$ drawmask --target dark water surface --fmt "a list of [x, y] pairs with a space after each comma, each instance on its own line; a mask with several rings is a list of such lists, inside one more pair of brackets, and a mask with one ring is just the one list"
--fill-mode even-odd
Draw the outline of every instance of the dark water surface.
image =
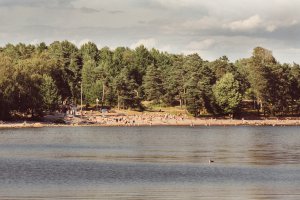
[[[73, 128], [10, 129], [0, 130], [0, 199], [158, 199], [254, 199], [300, 199], [300, 132], [298, 127], [156, 127], [111, 127], [107, 128], [93, 127], [77, 127]], [[209, 159], [214, 159], [215, 163], [208, 164]]]

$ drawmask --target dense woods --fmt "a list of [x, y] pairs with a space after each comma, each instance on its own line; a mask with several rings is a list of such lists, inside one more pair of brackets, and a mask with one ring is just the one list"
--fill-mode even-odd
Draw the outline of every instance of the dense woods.
[[125, 109], [134, 109], [141, 110], [146, 109], [141, 102], [148, 101], [161, 106], [181, 106], [194, 116], [200, 116], [205, 114], [239, 116], [243, 103], [248, 102], [254, 112], [258, 115], [274, 116], [283, 115], [299, 115], [300, 105], [300, 67], [297, 63], [289, 64], [281, 64], [275, 59], [270, 51], [261, 47], [256, 47], [251, 57], [238, 60], [233, 63], [225, 56], [211, 62], [205, 60], [197, 54], [187, 55], [170, 54], [166, 52], [161, 52], [156, 49], [147, 50], [144, 46], [140, 46], [133, 50], [125, 47], [119, 47], [113, 50], [106, 47], [99, 49], [92, 41], [78, 48], [68, 41], [56, 42], [49, 45], [42, 43], [35, 45], [18, 44], [16, 45], [8, 44], [0, 49], [0, 119], [7, 119], [19, 115], [42, 116], [44, 111], [54, 111], [67, 104], [80, 104], [80, 95], [82, 86], [84, 104], [95, 104], [98, 98], [100, 105]]

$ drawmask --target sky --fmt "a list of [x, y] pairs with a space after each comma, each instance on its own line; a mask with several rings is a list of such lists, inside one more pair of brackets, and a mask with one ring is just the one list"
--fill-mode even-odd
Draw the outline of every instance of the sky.
[[142, 44], [148, 48], [154, 47], [166, 52], [187, 54], [198, 53], [203, 59], [214, 60], [226, 54], [231, 61], [251, 56], [253, 48], [260, 46], [271, 50], [276, 59], [282, 63], [300, 62], [300, 0], [0, 0], [0, 47], [10, 43], [18, 43], [37, 44], [41, 42], [51, 43], [57, 40], [69, 40], [79, 47], [89, 41], [96, 43], [99, 48], [107, 46], [113, 49], [119, 46], [134, 48]]

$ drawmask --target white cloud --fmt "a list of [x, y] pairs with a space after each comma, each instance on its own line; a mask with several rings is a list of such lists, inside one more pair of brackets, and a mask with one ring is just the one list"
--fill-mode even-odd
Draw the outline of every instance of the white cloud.
[[135, 47], [143, 44], [148, 48], [154, 47], [164, 51], [175, 53], [188, 52], [198, 52], [205, 59], [210, 57], [215, 58], [226, 55], [233, 60], [241, 57], [248, 56], [248, 51], [259, 45], [273, 50], [273, 52], [277, 52], [280, 59], [287, 57], [289, 60], [293, 55], [296, 62], [300, 62], [300, 57], [290, 51], [277, 51], [281, 49], [300, 49], [299, 37], [300, 31], [300, 14], [297, 10], [300, 6], [300, 0], [225, 0], [178, 0], [112, 0], [108, 1], [98, 0], [0, 0], [0, 44], [24, 42], [28, 43], [45, 42], [49, 44], [56, 40], [66, 40], [73, 41], [78, 47], [91, 40], [99, 45], [113, 47], [124, 46]]
[[78, 47], [80, 47], [85, 44], [89, 42], [93, 42], [89, 39], [82, 39], [84, 40], [80, 40], [77, 44]]
[[184, 50], [181, 52], [185, 55], [195, 54], [196, 53], [200, 55], [201, 54], [200, 50]]
[[171, 52], [172, 48], [171, 45], [166, 45], [162, 46], [158, 48], [160, 51], [167, 52]]
[[141, 39], [137, 41], [138, 42], [132, 44], [132, 45], [129, 47], [133, 49], [141, 45], [143, 45], [147, 48], [150, 49], [156, 46], [157, 44], [157, 40], [153, 38], [149, 38], [145, 39]]
[[268, 25], [266, 28], [266, 29], [268, 32], [272, 32], [276, 30], [278, 27], [277, 26], [272, 24], [273, 25]]
[[246, 32], [251, 31], [251, 32], [259, 30], [263, 30], [269, 32], [273, 32], [281, 28], [283, 28], [295, 26], [298, 24], [298, 21], [294, 19], [291, 20], [282, 18], [274, 20], [275, 19], [262, 19], [259, 15], [255, 15], [246, 19], [233, 21], [229, 23], [225, 23], [222, 28], [228, 29], [235, 32]]
[[180, 33], [189, 34], [193, 34], [194, 32], [201, 31], [208, 31], [220, 29], [222, 25], [222, 20], [216, 18], [211, 16], [204, 16], [199, 19], [190, 19], [174, 23], [170, 23], [161, 27], [162, 32], [165, 34], [176, 34]]
[[86, 38], [87, 39], [75, 40], [70, 40], [70, 42], [74, 44], [79, 48], [83, 45], [88, 43], [89, 42], [95, 43], [98, 48], [101, 46], [93, 41], [93, 40]]
[[263, 21], [259, 15], [255, 15], [243, 20], [234, 21], [228, 24], [225, 24], [224, 28], [228, 28], [233, 31], [250, 31], [254, 30], [258, 28], [262, 25]]
[[175, 9], [179, 8], [192, 6], [197, 5], [199, 5], [199, 3], [202, 3], [198, 0], [155, 0], [153, 1], [167, 8], [177, 8]]
[[156, 48], [157, 49], [163, 52], [167, 52], [171, 53], [174, 48], [175, 47], [173, 47], [169, 44], [159, 44], [157, 40], [154, 38], [147, 38], [145, 39], [141, 39], [134, 43], [129, 46], [131, 47], [129, 48], [134, 49], [139, 46], [142, 45], [148, 49]]
[[35, 39], [31, 41], [30, 44], [35, 45], [39, 44], [40, 42], [40, 40], [39, 39]]
[[186, 47], [188, 49], [192, 51], [195, 50], [206, 50], [213, 47], [215, 45], [216, 41], [213, 39], [204, 39], [206, 40], [198, 41], [193, 41], [189, 43]]
[[299, 23], [298, 22], [297, 20], [290, 20], [282, 19], [280, 20], [265, 22], [265, 25], [264, 26], [266, 31], [270, 32], [274, 32], [274, 31], [279, 29], [282, 28], [286, 28], [295, 26]]
[[290, 24], [291, 26], [296, 25], [299, 23], [297, 19], [296, 21], [295, 19], [291, 21]]
[[220, 20], [217, 19], [213, 17], [205, 16], [198, 20], [189, 20], [185, 22], [182, 24], [183, 28], [189, 29], [202, 30], [214, 28], [218, 27]]

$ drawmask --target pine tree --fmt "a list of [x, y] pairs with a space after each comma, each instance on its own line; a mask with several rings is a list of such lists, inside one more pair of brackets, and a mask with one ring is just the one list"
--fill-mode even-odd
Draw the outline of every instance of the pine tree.
[[163, 92], [162, 82], [161, 77], [161, 73], [154, 65], [150, 65], [147, 69], [146, 75], [144, 77], [144, 86], [143, 84], [145, 95], [146, 95], [146, 99], [150, 101], [154, 100], [154, 103], [159, 103], [160, 100], [162, 96]]
[[89, 60], [84, 63], [82, 71], [82, 80], [83, 94], [87, 103], [91, 103], [95, 102], [96, 99], [99, 98], [100, 94], [97, 94], [98, 91], [101, 91], [101, 89], [97, 89], [96, 87], [100, 85], [98, 84], [94, 84], [97, 83], [97, 80], [95, 71], [97, 66], [96, 67], [96, 62], [93, 60]]

